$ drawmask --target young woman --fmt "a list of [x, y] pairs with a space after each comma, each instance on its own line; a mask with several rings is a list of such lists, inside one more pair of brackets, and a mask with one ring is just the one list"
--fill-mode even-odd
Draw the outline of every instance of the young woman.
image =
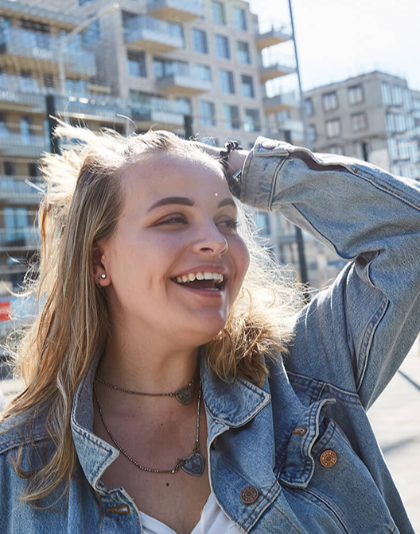
[[[396, 178], [368, 164], [338, 156], [315, 155], [305, 149], [259, 137], [249, 153], [231, 144], [223, 161], [219, 149], [204, 148], [163, 131], [125, 138], [108, 133], [98, 134], [65, 126], [57, 133], [74, 139], [64, 154], [45, 157], [44, 174], [49, 187], [38, 214], [42, 238], [39, 279], [33, 289], [44, 306], [24, 337], [17, 355], [17, 367], [27, 386], [4, 412], [0, 432], [0, 525], [3, 534], [79, 533], [220, 534], [229, 532], [335, 534], [414, 533], [365, 414], [394, 374], [420, 331], [418, 304], [420, 285], [420, 191], [417, 182]], [[253, 241], [240, 203], [232, 198], [230, 190], [244, 203], [263, 210], [277, 210], [336, 251], [348, 263], [330, 288], [321, 292], [294, 316], [298, 293], [274, 271], [268, 255]]]

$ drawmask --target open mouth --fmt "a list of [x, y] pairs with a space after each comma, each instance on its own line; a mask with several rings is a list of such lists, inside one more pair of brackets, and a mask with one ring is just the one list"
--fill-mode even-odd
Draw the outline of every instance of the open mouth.
[[226, 280], [212, 279], [199, 279], [183, 281], [178, 281], [180, 277], [176, 277], [171, 279], [173, 282], [182, 287], [188, 288], [188, 289], [204, 291], [210, 293], [218, 293], [224, 290], [226, 286]]

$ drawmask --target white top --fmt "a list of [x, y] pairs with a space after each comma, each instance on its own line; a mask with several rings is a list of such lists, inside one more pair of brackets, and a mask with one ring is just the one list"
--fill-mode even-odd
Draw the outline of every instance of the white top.
[[[200, 520], [191, 533], [192, 534], [240, 534], [241, 531], [236, 527], [232, 521], [228, 519], [219, 506], [212, 492], [203, 509]], [[163, 523], [156, 519], [151, 517], [140, 511], [144, 534], [176, 534], [176, 532]]]

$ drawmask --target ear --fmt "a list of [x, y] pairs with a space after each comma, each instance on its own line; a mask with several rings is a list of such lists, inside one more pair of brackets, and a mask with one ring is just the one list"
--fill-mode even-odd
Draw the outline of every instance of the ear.
[[92, 260], [94, 279], [95, 284], [105, 287], [111, 284], [111, 278], [109, 273], [106, 268], [107, 259], [104, 253], [103, 248], [100, 243], [95, 243], [93, 248], [92, 255]]

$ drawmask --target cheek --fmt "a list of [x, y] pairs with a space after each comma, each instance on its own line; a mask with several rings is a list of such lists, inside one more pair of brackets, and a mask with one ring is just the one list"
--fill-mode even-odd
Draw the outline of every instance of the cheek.
[[249, 251], [246, 245], [242, 239], [238, 237], [233, 244], [231, 249], [233, 254], [235, 263], [236, 271], [236, 279], [235, 288], [236, 294], [238, 293], [242, 284], [246, 274], [249, 267], [250, 259]]

